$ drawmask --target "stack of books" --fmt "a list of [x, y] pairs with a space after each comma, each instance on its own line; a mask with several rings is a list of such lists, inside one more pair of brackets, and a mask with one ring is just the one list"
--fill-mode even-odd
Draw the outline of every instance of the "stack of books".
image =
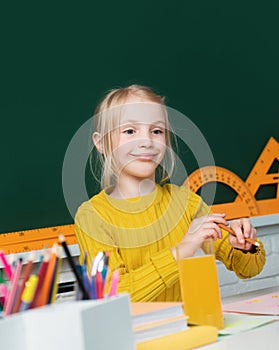
[[216, 341], [218, 334], [217, 328], [210, 326], [190, 326], [187, 322], [187, 317], [184, 313], [182, 303], [172, 302], [147, 302], [135, 303], [131, 303], [132, 326], [136, 348], [136, 350], [167, 350], [171, 349], [182, 350], [189, 350], [199, 346], [211, 343]]
[[135, 342], [137, 343], [149, 340], [182, 331], [186, 330], [188, 326], [187, 323], [187, 318], [184, 313], [181, 303], [155, 302], [149, 303], [133, 303], [132, 310], [132, 325], [134, 334]]

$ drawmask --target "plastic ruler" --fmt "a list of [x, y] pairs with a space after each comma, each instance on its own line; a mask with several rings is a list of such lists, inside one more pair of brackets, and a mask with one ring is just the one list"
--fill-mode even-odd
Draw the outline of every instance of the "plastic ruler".
[[[247, 178], [245, 182], [233, 172], [224, 168], [216, 166], [209, 166], [198, 169], [189, 175], [184, 184], [190, 187], [192, 191], [196, 192], [205, 184], [211, 182], [217, 182], [222, 183], [231, 188], [237, 195], [235, 201], [229, 203], [213, 204], [212, 209], [216, 212], [222, 212], [226, 213], [226, 219], [232, 219], [247, 216], [247, 217], [261, 215], [265, 215], [279, 213], [279, 169], [278, 165], [279, 157], [279, 144], [272, 136], [267, 143]], [[276, 185], [275, 196], [276, 197], [262, 200], [257, 200], [256, 195], [260, 187], [266, 185]], [[270, 170], [275, 161], [276, 170], [271, 173]]]
[[184, 183], [185, 185], [189, 185], [191, 190], [196, 193], [201, 187], [207, 183], [211, 182], [215, 182], [222, 183], [226, 185], [232, 189], [238, 195], [239, 201], [236, 205], [231, 205], [234, 203], [225, 203], [218, 205], [213, 205], [212, 208], [215, 212], [222, 212], [226, 213], [226, 218], [230, 220], [231, 216], [236, 217], [238, 216], [237, 212], [241, 211], [241, 216], [254, 216], [259, 215], [259, 212], [256, 200], [250, 190], [248, 186], [244, 183], [242, 179], [232, 172], [224, 168], [215, 166], [208, 166], [199, 169], [193, 172]]

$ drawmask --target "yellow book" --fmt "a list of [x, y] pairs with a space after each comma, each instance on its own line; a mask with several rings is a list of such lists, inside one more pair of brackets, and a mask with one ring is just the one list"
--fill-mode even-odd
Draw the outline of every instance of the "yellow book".
[[178, 332], [172, 334], [149, 340], [137, 343], [136, 346], [136, 350], [167, 350], [171, 349], [180, 350], [188, 350], [205, 345], [211, 343], [215, 342], [217, 340], [218, 332], [217, 328], [212, 326], [189, 326], [186, 330]]

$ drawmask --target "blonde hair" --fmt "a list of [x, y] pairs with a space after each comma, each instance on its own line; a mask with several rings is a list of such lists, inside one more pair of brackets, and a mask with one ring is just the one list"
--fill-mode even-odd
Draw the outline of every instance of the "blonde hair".
[[[167, 181], [170, 177], [173, 171], [175, 163], [175, 158], [171, 143], [170, 127], [165, 106], [165, 97], [156, 94], [151, 88], [144, 86], [134, 84], [129, 86], [121, 88], [117, 88], [109, 91], [107, 95], [102, 99], [95, 109], [94, 120], [94, 132], [98, 132], [101, 136], [100, 143], [100, 148], [102, 149], [102, 153], [97, 152], [102, 166], [101, 187], [106, 188], [115, 183], [117, 169], [112, 156], [112, 131], [116, 129], [119, 125], [121, 113], [121, 107], [125, 105], [125, 103], [129, 97], [138, 97], [151, 102], [157, 103], [165, 107], [164, 108], [166, 119], [166, 153], [168, 153], [170, 158], [170, 168], [168, 172], [166, 170], [166, 154], [164, 157], [162, 163], [162, 171], [157, 181], [160, 183]], [[92, 160], [90, 166], [94, 177], [97, 178], [95, 172], [92, 168]], [[158, 177], [158, 166], [156, 172]]]

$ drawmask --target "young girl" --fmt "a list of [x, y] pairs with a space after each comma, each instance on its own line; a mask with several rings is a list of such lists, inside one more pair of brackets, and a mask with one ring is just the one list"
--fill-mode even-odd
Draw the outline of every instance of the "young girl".
[[[185, 257], [192, 256], [205, 240], [212, 237], [214, 241], [216, 259], [222, 261], [229, 270], [233, 270], [239, 278], [249, 278], [261, 272], [265, 262], [265, 251], [262, 244], [258, 239], [259, 247], [252, 246], [243, 239], [247, 237], [256, 239], [256, 232], [248, 219], [231, 220], [231, 228], [235, 231], [236, 236], [231, 235], [220, 229], [219, 224], [227, 225], [225, 214], [212, 212], [200, 196], [192, 192], [184, 186], [178, 186], [166, 183], [174, 166], [170, 137], [170, 128], [163, 98], [147, 87], [134, 85], [113, 90], [98, 105], [94, 118], [93, 142], [101, 157], [103, 166], [102, 191], [80, 206], [75, 217], [75, 230], [80, 250], [80, 262], [87, 252], [89, 264], [99, 251], [110, 251], [110, 276], [114, 269], [119, 269], [120, 275], [118, 292], [128, 292], [132, 301], [176, 301], [181, 300], [178, 269], [176, 260], [175, 245], [182, 241], [187, 243], [183, 253]], [[159, 172], [161, 179], [156, 181]], [[168, 173], [166, 169], [170, 162]]]

